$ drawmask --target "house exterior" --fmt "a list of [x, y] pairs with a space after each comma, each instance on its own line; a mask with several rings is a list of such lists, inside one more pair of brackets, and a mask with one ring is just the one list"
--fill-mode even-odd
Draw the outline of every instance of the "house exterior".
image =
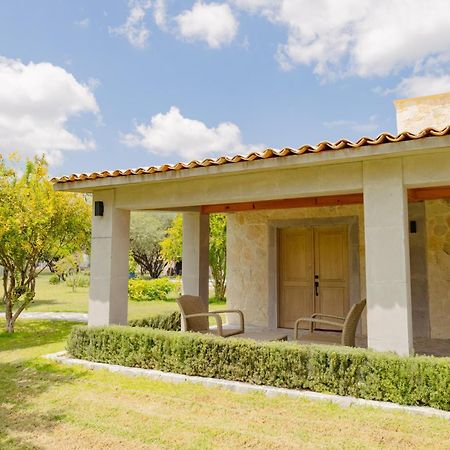
[[398, 136], [383, 133], [375, 139], [362, 138], [355, 142], [342, 140], [333, 144], [323, 142], [314, 147], [304, 146], [298, 149], [268, 150], [243, 156], [227, 157], [145, 168], [77, 174], [54, 179], [55, 190], [93, 193], [93, 203], [98, 202], [93, 215], [89, 325], [127, 324], [127, 295], [130, 210], [167, 210], [183, 212], [183, 290], [185, 294], [200, 295], [206, 302], [208, 297], [208, 214], [222, 211], [228, 215], [228, 255], [227, 300], [230, 307], [243, 310], [247, 325], [271, 329], [292, 327], [296, 318], [318, 312], [345, 316], [351, 305], [367, 297], [367, 307], [358, 333], [367, 336], [368, 347], [378, 350], [409, 354], [413, 352], [413, 337], [450, 340], [450, 93], [396, 101]]

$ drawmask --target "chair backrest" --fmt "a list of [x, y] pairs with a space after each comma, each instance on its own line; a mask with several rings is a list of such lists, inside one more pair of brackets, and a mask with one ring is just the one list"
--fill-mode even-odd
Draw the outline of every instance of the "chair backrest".
[[363, 300], [353, 305], [348, 314], [344, 322], [342, 336], [341, 341], [342, 345], [355, 347], [355, 339], [356, 329], [362, 313], [366, 305], [366, 299]]
[[208, 308], [201, 299], [200, 297], [196, 296], [187, 295], [183, 295], [177, 299], [177, 303], [180, 309], [182, 322], [182, 331], [186, 331], [203, 332], [209, 330], [209, 324], [208, 317], [201, 317], [191, 318], [185, 319], [187, 315], [202, 313], [208, 313]]

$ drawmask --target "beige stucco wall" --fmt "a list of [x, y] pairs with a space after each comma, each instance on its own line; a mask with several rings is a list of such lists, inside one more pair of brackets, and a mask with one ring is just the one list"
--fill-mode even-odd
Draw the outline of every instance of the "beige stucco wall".
[[431, 337], [436, 338], [450, 339], [450, 200], [434, 200], [425, 202], [426, 215], [427, 221], [427, 252], [428, 274]]
[[398, 132], [408, 131], [416, 133], [428, 127], [433, 127], [437, 129], [443, 129], [450, 124], [450, 93], [443, 93], [441, 94], [404, 99], [394, 101], [395, 105], [397, 118], [397, 126]]
[[[366, 290], [364, 226], [363, 205], [346, 205], [346, 206], [241, 212], [228, 214], [228, 279], [227, 296], [229, 307], [243, 310], [248, 324], [263, 327], [269, 326], [270, 302], [270, 262], [270, 227], [278, 221], [342, 217], [357, 217], [359, 226], [358, 235], [359, 244], [360, 298], [364, 298]], [[417, 220], [418, 234], [411, 236], [411, 272], [414, 335], [427, 336], [429, 332], [433, 338], [450, 338], [450, 200], [434, 200], [410, 205], [410, 220]], [[361, 330], [362, 334], [366, 333], [366, 318], [364, 314]], [[424, 236], [424, 244], [420, 243], [422, 232]], [[426, 219], [421, 220], [422, 209]]]
[[354, 216], [358, 217], [359, 225], [359, 244], [360, 282], [360, 294], [363, 299], [365, 295], [365, 271], [363, 205], [345, 205], [343, 206], [256, 211], [233, 213], [228, 215], [228, 223], [227, 300], [230, 307], [243, 310], [248, 324], [263, 327], [269, 326], [270, 299], [269, 294], [269, 241], [270, 225], [272, 221], [297, 220], [315, 218], [349, 217]]

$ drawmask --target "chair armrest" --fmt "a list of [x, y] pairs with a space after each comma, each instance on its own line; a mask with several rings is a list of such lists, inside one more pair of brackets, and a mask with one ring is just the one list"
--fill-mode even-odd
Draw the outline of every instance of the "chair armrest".
[[318, 313], [314, 313], [316, 314], [312, 314], [311, 318], [313, 318], [322, 317], [335, 319], [345, 321], [346, 318], [341, 316], [330, 315]]
[[185, 319], [193, 318], [198, 317], [211, 317], [215, 319], [217, 328], [217, 332], [216, 334], [221, 337], [223, 333], [222, 320], [219, 314], [215, 313], [194, 313], [196, 314], [184, 315]]
[[313, 327], [315, 323], [330, 325], [338, 327], [343, 328], [343, 324], [337, 322], [326, 320], [311, 318], [300, 318], [295, 322], [294, 331], [294, 337], [297, 341], [298, 337], [298, 333], [299, 325], [302, 322], [306, 322], [310, 323], [310, 331], [313, 332]]
[[244, 329], [244, 316], [242, 311], [240, 310], [233, 310], [229, 309], [231, 310], [216, 310], [213, 312], [217, 314], [230, 313], [234, 313], [239, 315], [240, 321], [240, 328], [242, 331], [243, 333]]

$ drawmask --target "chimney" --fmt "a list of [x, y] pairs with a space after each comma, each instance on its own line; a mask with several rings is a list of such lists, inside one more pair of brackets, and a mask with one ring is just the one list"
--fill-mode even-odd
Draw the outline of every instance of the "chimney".
[[450, 92], [446, 93], [398, 100], [393, 101], [396, 109], [397, 125], [397, 129], [398, 133], [405, 131], [417, 133], [426, 128], [431, 127], [437, 129], [442, 129], [450, 125]]

